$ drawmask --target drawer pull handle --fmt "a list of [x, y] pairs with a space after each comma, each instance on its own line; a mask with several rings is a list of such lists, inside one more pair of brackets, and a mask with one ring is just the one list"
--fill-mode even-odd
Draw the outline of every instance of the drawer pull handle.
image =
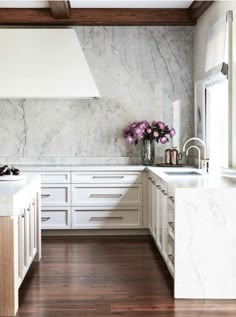
[[169, 199], [173, 202], [175, 202], [174, 196], [169, 196]]
[[89, 221], [95, 221], [110, 220], [121, 220], [124, 218], [121, 216], [115, 216], [117, 217], [113, 216], [115, 217], [109, 216], [111, 217], [107, 216], [109, 217], [91, 217]]
[[171, 254], [168, 255], [168, 256], [172, 264], [174, 265], [174, 256]]
[[165, 195], [167, 195], [167, 192], [166, 191], [162, 189], [161, 192]]
[[156, 185], [157, 188], [160, 189], [161, 189], [161, 186], [160, 185]]
[[151, 182], [153, 183], [151, 184], [156, 185], [156, 182], [154, 181]]
[[123, 176], [113, 176], [107, 175], [109, 176], [93, 176], [94, 179], [107, 179], [105, 178], [110, 179], [114, 178], [117, 179], [122, 179], [125, 177]]
[[171, 228], [174, 232], [174, 223], [172, 222], [168, 222], [168, 224]]
[[51, 196], [50, 194], [41, 194], [41, 197], [42, 199], [47, 198]]
[[118, 198], [122, 197], [122, 194], [92, 194], [91, 193], [90, 198]]
[[48, 221], [48, 219], [49, 221], [51, 217], [41, 217], [41, 221], [44, 222]]

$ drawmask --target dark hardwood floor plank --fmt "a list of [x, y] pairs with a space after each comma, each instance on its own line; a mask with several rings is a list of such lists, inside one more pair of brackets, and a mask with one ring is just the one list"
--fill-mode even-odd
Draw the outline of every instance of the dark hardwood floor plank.
[[135, 237], [128, 237], [69, 237], [64, 238], [48, 237], [43, 239], [43, 257], [40, 263], [34, 263], [20, 289], [20, 307], [17, 317], [135, 317], [236, 317], [236, 301], [185, 300], [173, 300], [173, 281], [162, 259], [150, 237], [143, 236]]

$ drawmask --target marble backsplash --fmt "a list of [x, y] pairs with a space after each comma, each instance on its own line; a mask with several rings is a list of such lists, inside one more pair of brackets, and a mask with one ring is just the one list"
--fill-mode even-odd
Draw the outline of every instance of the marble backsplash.
[[[193, 27], [144, 27], [94, 27], [84, 26], [75, 28], [101, 95], [100, 99], [74, 100], [16, 100], [10, 99], [0, 100], [0, 115], [1, 119], [0, 132], [0, 159], [9, 162], [45, 162], [75, 162], [89, 164], [114, 164], [140, 163], [139, 147], [127, 144], [122, 136], [122, 130], [130, 123], [137, 120], [162, 120], [172, 126], [176, 110], [174, 105], [179, 104], [180, 122], [173, 124], [178, 128], [176, 139], [181, 144], [193, 134]], [[157, 144], [157, 154], [162, 155], [164, 147]]]

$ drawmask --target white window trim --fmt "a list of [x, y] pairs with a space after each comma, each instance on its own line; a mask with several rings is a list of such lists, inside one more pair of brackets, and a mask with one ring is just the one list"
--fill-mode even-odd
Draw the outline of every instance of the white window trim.
[[[229, 65], [228, 80], [229, 93], [228, 96], [228, 118], [229, 116], [228, 125], [229, 134], [228, 141], [228, 147], [229, 169], [236, 170], [236, 88], [235, 90], [236, 84], [236, 21], [233, 21], [233, 11], [228, 11], [227, 13], [228, 33], [228, 67]], [[212, 79], [213, 81], [215, 77], [200, 81], [195, 82], [194, 120], [195, 130], [195, 135], [201, 138], [206, 141], [205, 129], [206, 119], [205, 115], [206, 103], [206, 90], [207, 86]], [[199, 112], [200, 112], [202, 121], [200, 131], [199, 128]], [[219, 74], [219, 76], [224, 76], [224, 74]], [[236, 11], [234, 15], [236, 18]]]

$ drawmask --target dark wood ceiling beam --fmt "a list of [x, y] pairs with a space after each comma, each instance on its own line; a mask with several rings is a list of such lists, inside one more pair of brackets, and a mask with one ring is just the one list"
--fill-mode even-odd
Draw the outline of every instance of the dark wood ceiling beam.
[[191, 17], [188, 9], [83, 9], [70, 9], [70, 14], [69, 18], [60, 18], [55, 19], [51, 14], [50, 9], [4, 9], [0, 9], [0, 25], [55, 25], [53, 26], [62, 25], [192, 25], [196, 22]]
[[189, 8], [189, 12], [192, 19], [196, 22], [199, 17], [215, 2], [213, 1], [194, 1]]
[[53, 0], [55, 1], [49, 1], [48, 0], [52, 15], [55, 19], [60, 19], [67, 18], [68, 20], [70, 13], [70, 6], [69, 1], [59, 1]]

